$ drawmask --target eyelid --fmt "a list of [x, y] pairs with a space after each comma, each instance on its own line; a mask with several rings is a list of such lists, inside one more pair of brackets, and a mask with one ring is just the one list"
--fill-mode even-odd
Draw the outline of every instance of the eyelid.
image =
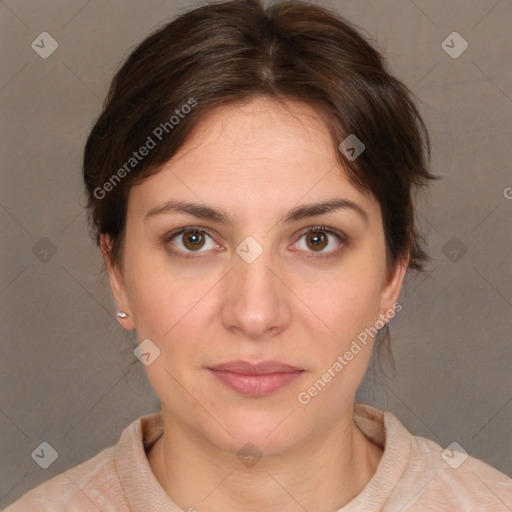
[[300, 237], [311, 232], [326, 232], [337, 236], [341, 240], [348, 243], [348, 236], [343, 232], [331, 227], [323, 225], [313, 225], [315, 226], [310, 226], [302, 229], [299, 233], [298, 237]]
[[169, 241], [176, 236], [185, 232], [192, 232], [196, 231], [207, 235], [213, 238], [211, 232], [208, 228], [198, 226], [190, 225], [191, 226], [186, 226], [173, 230], [169, 232], [164, 235], [164, 240]]

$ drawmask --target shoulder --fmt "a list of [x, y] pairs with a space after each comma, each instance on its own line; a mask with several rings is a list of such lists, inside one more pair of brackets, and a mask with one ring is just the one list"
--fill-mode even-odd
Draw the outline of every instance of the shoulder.
[[151, 472], [146, 456], [146, 451], [163, 432], [161, 413], [153, 413], [136, 419], [124, 429], [116, 445], [106, 448], [90, 459], [57, 475], [31, 490], [4, 510], [4, 512], [69, 512], [89, 510], [108, 512], [132, 512], [132, 502], [143, 499], [148, 490], [152, 491], [159, 486], [155, 479], [151, 479]]
[[365, 435], [385, 450], [374, 476], [363, 491], [353, 502], [347, 511], [367, 510], [415, 512], [512, 512], [512, 479], [486, 463], [472, 456], [459, 444], [454, 442], [444, 448], [432, 440], [414, 435], [390, 412], [385, 412], [368, 405], [356, 404], [354, 419]]
[[510, 512], [512, 508], [512, 479], [486, 463], [470, 455], [457, 443], [452, 443], [445, 448], [431, 440], [411, 434], [409, 439], [411, 447], [409, 462], [395, 490], [397, 498], [408, 512], [419, 511], [450, 511], [479, 512], [483, 510], [487, 512]]
[[122, 511], [129, 510], [123, 503], [121, 486], [115, 469], [115, 447], [113, 446], [105, 449], [90, 459], [76, 466], [57, 475], [29, 491], [18, 500], [6, 508], [4, 512], [69, 512], [87, 510]]

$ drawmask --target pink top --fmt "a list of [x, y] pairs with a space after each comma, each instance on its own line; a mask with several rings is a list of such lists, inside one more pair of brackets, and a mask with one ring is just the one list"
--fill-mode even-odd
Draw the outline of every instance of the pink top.
[[[336, 512], [430, 512], [473, 512], [512, 512], [512, 479], [483, 462], [465, 454], [451, 445], [445, 450], [435, 442], [411, 434], [393, 414], [363, 404], [354, 404], [354, 421], [364, 434], [384, 450], [377, 471], [359, 495]], [[64, 512], [80, 511], [125, 512], [183, 512], [167, 495], [153, 474], [145, 453], [161, 435], [163, 430], [161, 413], [155, 413], [138, 419], [125, 429], [116, 445], [105, 449], [89, 460], [56, 476], [33, 489], [7, 508], [4, 512], [37, 512], [41, 511]]]

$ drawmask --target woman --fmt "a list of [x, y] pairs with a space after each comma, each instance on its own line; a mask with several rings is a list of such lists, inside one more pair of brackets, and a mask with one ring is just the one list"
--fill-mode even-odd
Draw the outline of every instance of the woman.
[[140, 346], [135, 350], [161, 403], [161, 412], [138, 419], [125, 429], [117, 445], [30, 491], [6, 511], [70, 510], [161, 511], [263, 511], [501, 511], [512, 510], [512, 480], [481, 461], [412, 434], [391, 413], [353, 402], [373, 352], [388, 343], [387, 323], [401, 308], [398, 299], [406, 271], [422, 271], [427, 258], [414, 225], [413, 195], [435, 177], [428, 171], [428, 134], [406, 88], [386, 71], [382, 57], [344, 19], [318, 6], [292, 1], [264, 8], [258, 0], [242, 0], [204, 6], [184, 14], [142, 42], [115, 76], [103, 112], [89, 135], [84, 154], [84, 173], [92, 231], [103, 255], [122, 327], [136, 331]]

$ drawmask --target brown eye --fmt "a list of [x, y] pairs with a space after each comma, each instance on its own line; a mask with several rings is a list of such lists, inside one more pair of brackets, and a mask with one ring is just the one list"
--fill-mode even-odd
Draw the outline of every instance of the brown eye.
[[334, 229], [322, 226], [315, 226], [304, 231], [294, 246], [308, 257], [322, 258], [333, 257], [337, 255], [349, 245], [349, 239], [344, 233]]
[[204, 246], [205, 238], [204, 233], [197, 231], [188, 231], [190, 232], [185, 232], [182, 236], [183, 243], [186, 248], [190, 250], [195, 250], [200, 249]]
[[306, 243], [308, 247], [314, 251], [321, 251], [327, 246], [328, 242], [328, 238], [324, 232], [318, 231], [316, 232], [311, 232], [306, 235]]
[[192, 253], [204, 253], [216, 248], [219, 248], [213, 239], [212, 236], [202, 229], [192, 227], [190, 228], [182, 228], [166, 236], [166, 244], [168, 244], [172, 247], [171, 250], [174, 254], [183, 255], [189, 255]]

